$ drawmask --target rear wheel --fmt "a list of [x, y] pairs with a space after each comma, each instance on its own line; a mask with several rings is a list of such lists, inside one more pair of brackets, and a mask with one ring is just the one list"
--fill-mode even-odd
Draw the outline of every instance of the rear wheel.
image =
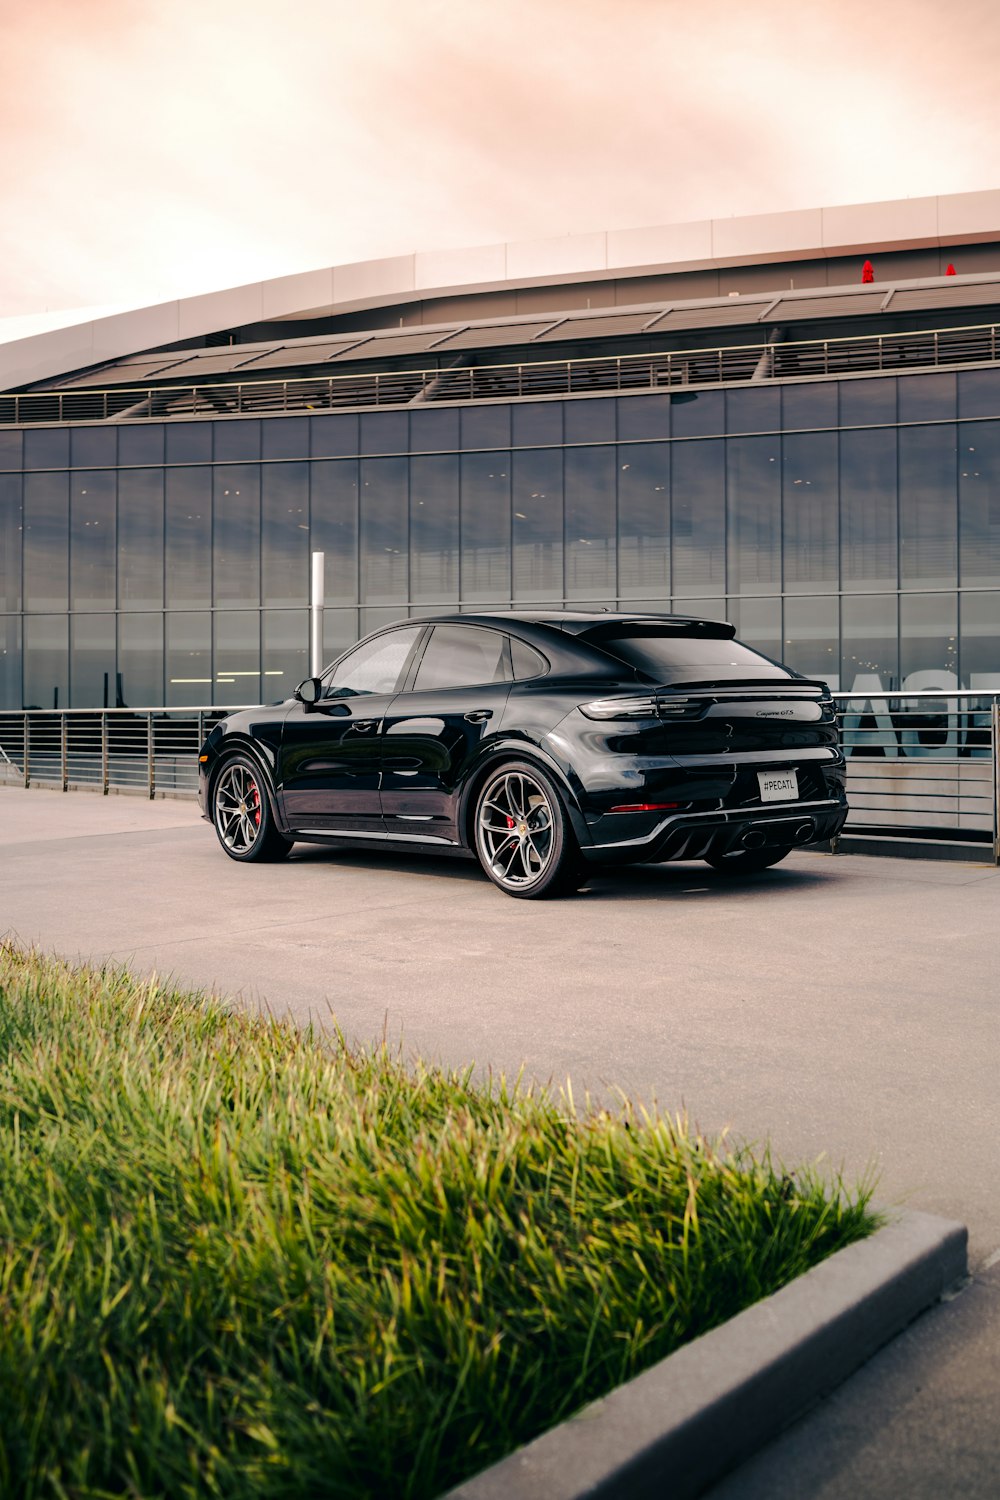
[[726, 854], [705, 856], [705, 861], [713, 868], [723, 873], [736, 875], [757, 873], [776, 864], [788, 856], [792, 851], [791, 845], [750, 850], [739, 850]]
[[277, 829], [262, 775], [248, 756], [237, 756], [227, 761], [218, 775], [213, 792], [213, 820], [220, 843], [228, 856], [241, 862], [272, 861], [283, 858], [290, 852], [292, 845]]
[[555, 785], [541, 770], [527, 763], [515, 762], [501, 766], [486, 780], [475, 805], [475, 849], [481, 865], [491, 880], [509, 895], [524, 899], [537, 899], [569, 893], [583, 884], [588, 876], [568, 818]]

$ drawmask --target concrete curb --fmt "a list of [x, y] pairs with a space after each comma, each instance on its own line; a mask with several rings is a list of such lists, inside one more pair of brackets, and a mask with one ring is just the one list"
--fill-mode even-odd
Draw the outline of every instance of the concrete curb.
[[966, 1274], [967, 1229], [962, 1225], [923, 1213], [907, 1212], [866, 1240], [845, 1248], [768, 1298], [680, 1350], [490, 1468], [453, 1489], [444, 1500], [660, 1500], [691, 1500], [776, 1435], [849, 1375]]

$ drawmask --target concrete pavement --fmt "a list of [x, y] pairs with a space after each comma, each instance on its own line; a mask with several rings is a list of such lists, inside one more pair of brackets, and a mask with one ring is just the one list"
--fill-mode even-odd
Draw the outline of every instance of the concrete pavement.
[[334, 1018], [352, 1039], [399, 1038], [406, 1053], [550, 1079], [603, 1097], [616, 1086], [673, 1110], [684, 1106], [703, 1129], [771, 1143], [785, 1161], [879, 1173], [879, 1197], [966, 1221], [975, 1282], [962, 1296], [921, 1320], [815, 1412], [717, 1489], [718, 1500], [820, 1496], [997, 1497], [1000, 1486], [1000, 872], [985, 866], [798, 853], [770, 873], [739, 882], [692, 863], [601, 875], [578, 898], [534, 905], [505, 898], [471, 865], [446, 858], [331, 851], [301, 845], [283, 866], [242, 867], [226, 859], [191, 803], [0, 788], [0, 931], [72, 957], [112, 958], [305, 1020]]

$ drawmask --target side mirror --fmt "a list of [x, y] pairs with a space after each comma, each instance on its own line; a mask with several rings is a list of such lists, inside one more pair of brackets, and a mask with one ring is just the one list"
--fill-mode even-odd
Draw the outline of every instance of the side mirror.
[[295, 689], [294, 696], [297, 700], [308, 706], [314, 704], [319, 700], [322, 690], [320, 679], [315, 677], [310, 677], [301, 682]]

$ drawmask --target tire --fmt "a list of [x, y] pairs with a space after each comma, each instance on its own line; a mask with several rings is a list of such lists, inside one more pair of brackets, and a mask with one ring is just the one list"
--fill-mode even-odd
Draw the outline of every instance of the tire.
[[550, 776], [528, 762], [509, 762], [493, 768], [476, 799], [474, 818], [474, 848], [485, 874], [506, 894], [521, 899], [541, 899], [571, 893], [586, 881], [588, 874], [559, 793]]
[[273, 811], [263, 775], [253, 761], [246, 755], [237, 755], [226, 760], [216, 777], [212, 794], [213, 823], [222, 848], [229, 857], [240, 862], [273, 861], [287, 857], [293, 843], [281, 834], [275, 824]]
[[721, 855], [705, 855], [705, 862], [718, 871], [725, 874], [741, 875], [757, 873], [773, 866], [788, 856], [792, 851], [793, 846], [763, 847], [757, 850], [741, 850]]

